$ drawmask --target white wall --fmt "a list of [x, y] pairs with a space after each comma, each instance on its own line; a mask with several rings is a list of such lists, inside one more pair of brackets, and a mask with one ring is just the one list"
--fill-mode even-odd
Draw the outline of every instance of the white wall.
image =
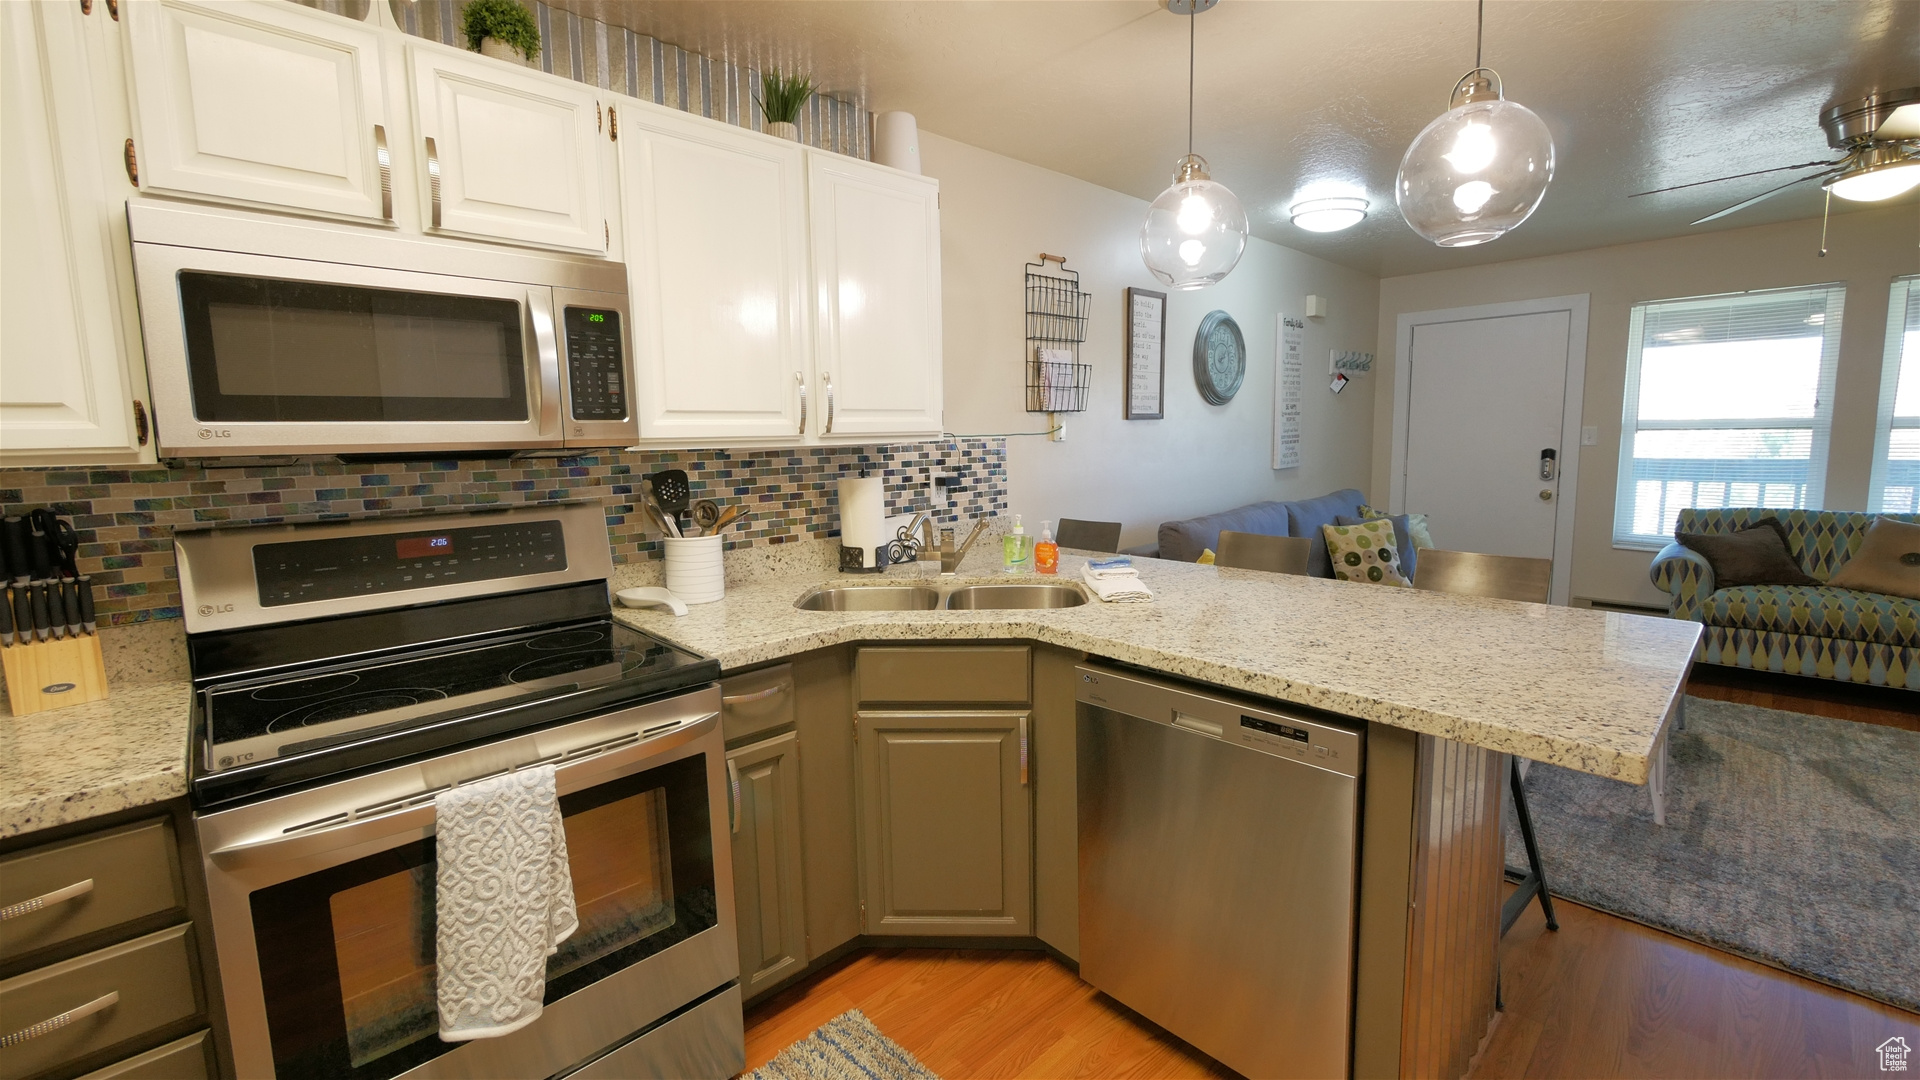
[[[941, 180], [945, 350], [945, 426], [962, 435], [1046, 431], [1046, 415], [1024, 412], [1024, 265], [1044, 252], [1064, 255], [1094, 300], [1081, 360], [1094, 366], [1088, 410], [1068, 417], [1065, 443], [1030, 436], [1008, 440], [1010, 506], [1037, 532], [1038, 520], [1066, 517], [1123, 521], [1123, 545], [1153, 541], [1160, 523], [1264, 500], [1306, 497], [1369, 483], [1376, 374], [1356, 380], [1336, 398], [1327, 389], [1327, 353], [1333, 348], [1375, 351], [1378, 281], [1367, 275], [1256, 238], [1227, 280], [1206, 290], [1168, 294], [1165, 420], [1123, 421], [1122, 289], [1133, 286], [1165, 292], [1141, 264], [1137, 235], [1148, 204], [1130, 196], [929, 133], [921, 133], [923, 171]], [[1309, 321], [1304, 335], [1303, 466], [1278, 472], [1270, 469], [1276, 312], [1299, 315], [1308, 293], [1330, 298], [1329, 316]], [[1248, 373], [1240, 393], [1225, 407], [1208, 406], [1200, 396], [1191, 371], [1192, 340], [1202, 317], [1218, 307], [1232, 314], [1248, 340]]]
[[[1652, 553], [1612, 547], [1611, 534], [1618, 463], [1630, 307], [1647, 300], [1832, 282], [1847, 285], [1825, 501], [1827, 509], [1864, 509], [1867, 498], [1889, 288], [1893, 277], [1920, 271], [1920, 210], [1911, 203], [1835, 215], [1827, 258], [1819, 257], [1820, 223], [1817, 219], [1696, 235], [1554, 256], [1384, 279], [1381, 283], [1378, 334], [1385, 351], [1393, 350], [1398, 319], [1404, 313], [1581, 293], [1591, 295], [1582, 423], [1598, 427], [1599, 445], [1581, 448], [1572, 574], [1574, 597], [1663, 605], [1665, 597], [1646, 579]], [[1398, 357], [1381, 356], [1375, 411], [1372, 492], [1384, 496], [1391, 466], [1392, 374]]]

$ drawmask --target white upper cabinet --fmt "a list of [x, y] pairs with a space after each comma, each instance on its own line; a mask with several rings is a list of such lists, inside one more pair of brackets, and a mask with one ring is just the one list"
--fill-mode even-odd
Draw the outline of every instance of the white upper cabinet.
[[817, 321], [815, 365], [826, 398], [818, 432], [822, 435], [937, 434], [941, 431], [942, 371], [940, 244], [936, 181], [835, 154], [809, 151], [813, 267], [816, 291]]
[[104, 4], [87, 17], [78, 3], [0, 3], [0, 237], [0, 453], [0, 465], [76, 464], [153, 458], [135, 416], [134, 389], [122, 354], [110, 200], [103, 148], [120, 140], [102, 129], [96, 110], [96, 88], [89, 74], [85, 19], [104, 17]]
[[801, 406], [811, 377], [805, 319], [807, 254], [803, 155], [797, 145], [630, 105], [621, 111], [620, 151], [625, 188], [626, 255], [632, 296], [640, 434], [646, 438], [801, 437], [810, 423]]
[[204, 0], [141, 0], [125, 3], [140, 182], [148, 190], [202, 196], [365, 219], [391, 220], [391, 171], [383, 160], [388, 119], [382, 83], [381, 34], [374, 28], [293, 5]]
[[610, 248], [610, 231], [603, 209], [604, 113], [592, 87], [488, 58], [417, 44], [408, 48], [418, 128], [416, 143], [426, 225], [428, 230], [603, 254]]

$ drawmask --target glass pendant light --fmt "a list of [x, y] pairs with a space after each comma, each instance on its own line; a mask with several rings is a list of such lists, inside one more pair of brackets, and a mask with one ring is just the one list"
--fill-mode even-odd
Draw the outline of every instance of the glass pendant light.
[[1188, 154], [1177, 162], [1173, 182], [1149, 207], [1140, 235], [1143, 261], [1156, 278], [1174, 290], [1200, 289], [1224, 279], [1236, 265], [1244, 251], [1249, 230], [1246, 214], [1238, 199], [1225, 186], [1211, 180], [1205, 159], [1192, 152], [1194, 84], [1194, 19], [1199, 11], [1210, 9], [1218, 0], [1168, 0], [1168, 10], [1189, 15], [1190, 45]]
[[[1495, 239], [1523, 223], [1539, 205], [1554, 171], [1554, 146], [1545, 122], [1525, 106], [1506, 100], [1498, 73], [1481, 66], [1477, 33], [1476, 67], [1456, 82], [1447, 112], [1428, 125], [1410, 145], [1400, 166], [1395, 188], [1397, 205], [1410, 226], [1422, 236], [1442, 247], [1470, 246]], [[1484, 0], [1480, 2], [1480, 29], [1484, 28]]]

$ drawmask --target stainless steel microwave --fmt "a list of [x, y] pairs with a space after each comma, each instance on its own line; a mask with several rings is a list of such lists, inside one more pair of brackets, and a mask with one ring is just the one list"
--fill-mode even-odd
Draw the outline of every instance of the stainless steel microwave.
[[135, 202], [128, 209], [140, 319], [160, 456], [169, 460], [546, 453], [629, 445], [636, 440], [626, 268], [608, 260], [373, 232], [364, 228], [215, 209]]

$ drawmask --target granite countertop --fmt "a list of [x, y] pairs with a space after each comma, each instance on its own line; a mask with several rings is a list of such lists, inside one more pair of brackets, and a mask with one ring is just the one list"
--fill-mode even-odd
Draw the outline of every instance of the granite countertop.
[[[850, 641], [1028, 639], [1267, 697], [1303, 704], [1638, 784], [1647, 782], [1651, 755], [1689, 668], [1701, 628], [1691, 621], [1497, 600], [1149, 559], [1134, 560], [1156, 601], [1149, 604], [1102, 604], [1053, 610], [820, 612], [798, 610], [793, 604], [809, 587], [901, 583], [938, 575], [918, 564], [877, 575], [841, 576], [805, 543], [784, 560], [768, 561], [744, 581], [729, 580], [725, 598], [676, 617], [663, 608], [618, 608], [621, 621], [718, 660], [727, 671]], [[999, 547], [981, 544], [945, 584], [1019, 580], [1078, 582], [1084, 557], [1062, 552], [1058, 577], [996, 574]], [[614, 585], [655, 583], [637, 577]]]
[[185, 680], [112, 687], [107, 698], [95, 702], [17, 717], [0, 710], [0, 839], [185, 795], [190, 685]]

